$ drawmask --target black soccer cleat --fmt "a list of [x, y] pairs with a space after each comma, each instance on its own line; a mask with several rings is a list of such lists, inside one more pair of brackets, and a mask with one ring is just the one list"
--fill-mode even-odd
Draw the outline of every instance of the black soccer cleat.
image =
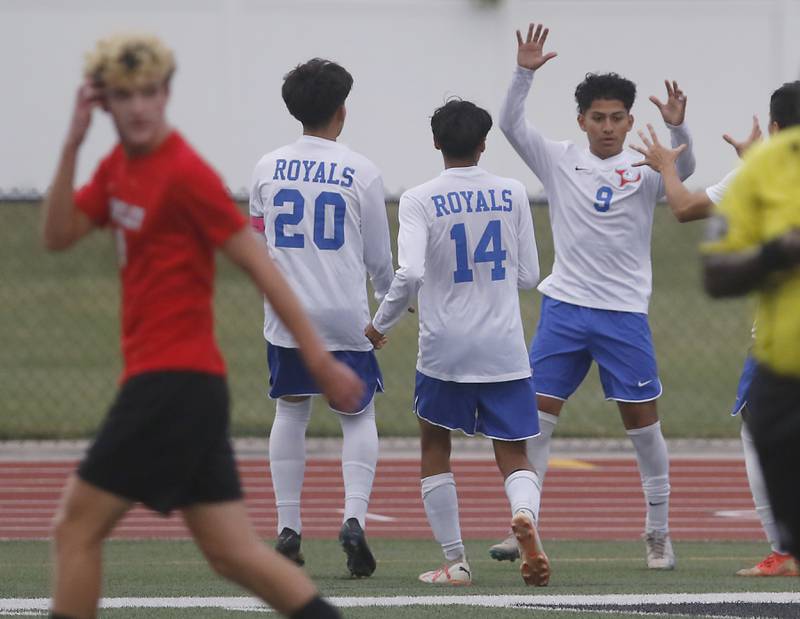
[[339, 540], [343, 549], [347, 556], [347, 566], [352, 577], [368, 577], [372, 575], [376, 568], [376, 561], [366, 541], [364, 532], [356, 518], [349, 518], [342, 526], [339, 535]]
[[275, 545], [275, 550], [279, 553], [299, 566], [303, 566], [305, 562], [304, 557], [300, 549], [301, 543], [301, 535], [288, 527], [284, 527], [279, 535]]

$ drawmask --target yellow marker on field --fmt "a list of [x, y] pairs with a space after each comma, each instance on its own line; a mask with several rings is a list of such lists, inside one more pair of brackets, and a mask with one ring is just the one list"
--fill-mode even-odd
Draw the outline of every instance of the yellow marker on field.
[[589, 470], [596, 469], [597, 465], [584, 461], [576, 459], [553, 458], [549, 460], [548, 469], [556, 468], [572, 470]]

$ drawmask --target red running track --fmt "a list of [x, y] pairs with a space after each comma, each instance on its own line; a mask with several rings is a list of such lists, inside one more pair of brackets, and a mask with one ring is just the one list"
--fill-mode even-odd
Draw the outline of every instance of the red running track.
[[[585, 468], [551, 466], [546, 479], [541, 518], [541, 536], [552, 539], [638, 539], [644, 524], [644, 500], [634, 459], [609, 459], [582, 460], [592, 466]], [[671, 464], [671, 534], [677, 540], [708, 539], [760, 540], [764, 537], [754, 511], [742, 461], [730, 459], [696, 459], [674, 458]], [[75, 468], [75, 461], [0, 462], [0, 539], [45, 538], [66, 477]], [[381, 460], [376, 475], [368, 520], [370, 538], [426, 538], [430, 533], [420, 498], [417, 460], [409, 459]], [[507, 533], [510, 514], [500, 475], [490, 460], [460, 460], [453, 463], [459, 494], [462, 531], [465, 538], [501, 538]], [[335, 538], [340, 527], [343, 487], [339, 466], [335, 460], [311, 459], [307, 465], [303, 499], [303, 535], [307, 538]], [[276, 519], [270, 477], [264, 460], [246, 459], [239, 462], [249, 513], [262, 537], [275, 536]], [[114, 531], [114, 538], [187, 538], [188, 532], [177, 515], [165, 519], [137, 506], [121, 522]]]

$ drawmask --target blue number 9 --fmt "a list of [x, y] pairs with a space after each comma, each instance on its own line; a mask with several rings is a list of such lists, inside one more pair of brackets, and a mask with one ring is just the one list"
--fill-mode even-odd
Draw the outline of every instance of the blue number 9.
[[593, 205], [598, 212], [607, 212], [610, 208], [611, 201], [613, 197], [613, 189], [607, 186], [602, 186], [597, 190], [596, 197], [596, 201]]

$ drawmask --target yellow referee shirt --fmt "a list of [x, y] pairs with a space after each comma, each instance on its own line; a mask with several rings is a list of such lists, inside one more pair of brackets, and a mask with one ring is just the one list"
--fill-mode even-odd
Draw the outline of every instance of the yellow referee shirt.
[[[784, 234], [792, 228], [800, 228], [800, 127], [783, 130], [749, 155], [731, 184], [716, 212], [715, 223], [711, 224], [713, 239], [702, 248], [705, 253], [731, 253], [756, 249], [762, 244]], [[753, 353], [757, 360], [779, 374], [800, 377], [800, 268], [772, 273], [758, 290], [759, 300], [756, 319], [758, 327]]]

